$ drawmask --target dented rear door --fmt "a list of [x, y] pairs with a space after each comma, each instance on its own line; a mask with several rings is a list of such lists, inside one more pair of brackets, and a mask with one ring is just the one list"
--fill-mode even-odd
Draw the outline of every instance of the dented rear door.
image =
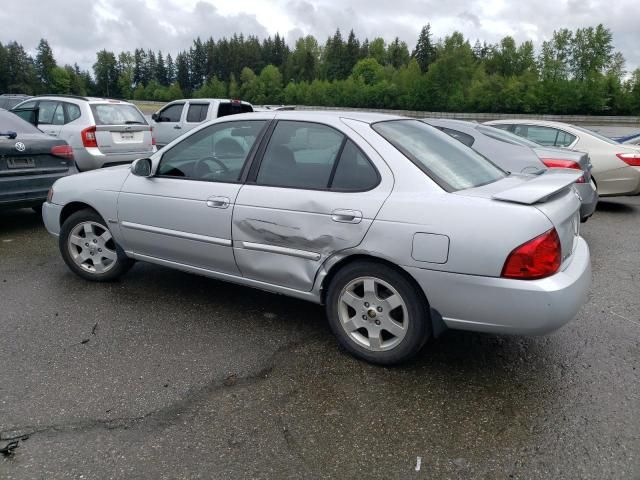
[[[259, 169], [240, 190], [234, 207], [232, 233], [235, 259], [243, 276], [256, 280], [305, 291], [311, 290], [317, 272], [325, 260], [337, 252], [357, 246], [362, 240], [392, 188], [393, 178], [387, 166], [372, 148], [364, 142], [356, 144], [357, 139], [348, 139], [344, 132], [326, 132], [312, 125], [307, 129], [290, 126], [289, 133], [283, 131], [282, 124], [287, 122], [278, 122], [263, 156]], [[362, 191], [340, 191], [322, 187], [325, 175], [322, 164], [334, 154], [337, 161], [346, 156], [346, 140], [350, 141], [349, 147], [352, 152], [354, 147], [370, 161], [379, 176], [370, 188]], [[291, 187], [279, 181], [279, 175], [296, 180], [305, 186]], [[355, 160], [351, 157], [356, 172], [364, 165], [362, 156]], [[317, 169], [317, 177], [310, 179], [304, 175]], [[260, 173], [271, 164], [271, 176]], [[363, 168], [361, 177], [368, 175]], [[337, 143], [332, 150], [331, 142]]]

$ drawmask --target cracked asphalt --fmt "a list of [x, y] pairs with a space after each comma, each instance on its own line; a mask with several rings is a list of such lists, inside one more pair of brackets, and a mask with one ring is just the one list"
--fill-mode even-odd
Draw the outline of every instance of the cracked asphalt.
[[433, 479], [437, 478], [530, 479], [640, 479], [640, 213], [640, 197], [603, 200], [595, 217], [581, 227], [592, 251], [593, 283], [590, 299], [573, 322], [548, 337], [505, 337], [448, 331], [408, 365], [394, 368], [375, 367], [353, 359], [338, 348], [317, 305], [140, 263], [119, 282], [107, 285], [86, 283], [68, 271], [60, 258], [55, 240], [47, 235], [38, 216], [28, 210], [0, 213], [0, 449], [11, 439], [22, 439], [13, 456], [0, 456], [0, 479], [208, 478], [330, 478]]

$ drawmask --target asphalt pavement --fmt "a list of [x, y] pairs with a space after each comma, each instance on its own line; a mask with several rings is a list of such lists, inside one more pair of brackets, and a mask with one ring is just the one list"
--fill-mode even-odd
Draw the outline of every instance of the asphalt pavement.
[[594, 217], [581, 227], [592, 251], [593, 285], [589, 300], [573, 322], [548, 337], [511, 337], [448, 331], [408, 365], [387, 369], [359, 362], [340, 350], [330, 332], [321, 307], [280, 296], [146, 264], [138, 264], [119, 282], [105, 285], [85, 282], [67, 270], [59, 255], [56, 240], [46, 234], [39, 217], [29, 210], [0, 213], [0, 449], [15, 438], [20, 444], [11, 456], [0, 455], [0, 479], [208, 478], [223, 479], [268, 478], [412, 479], [467, 478], [639, 479], [640, 470], [640, 197], [603, 200]]

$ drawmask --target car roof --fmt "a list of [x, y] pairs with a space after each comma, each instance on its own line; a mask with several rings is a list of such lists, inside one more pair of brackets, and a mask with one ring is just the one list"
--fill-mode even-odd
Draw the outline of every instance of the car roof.
[[381, 121], [396, 120], [416, 120], [406, 117], [372, 112], [348, 111], [335, 110], [327, 111], [305, 110], [295, 110], [291, 111], [283, 110], [260, 111], [245, 113], [224, 117], [221, 119], [232, 120], [269, 119], [327, 122], [339, 119], [349, 119], [364, 122], [370, 124]]

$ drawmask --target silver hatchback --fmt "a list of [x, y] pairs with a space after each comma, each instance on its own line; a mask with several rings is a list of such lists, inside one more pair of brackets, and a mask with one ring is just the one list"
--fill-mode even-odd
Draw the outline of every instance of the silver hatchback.
[[377, 114], [340, 112], [263, 112], [226, 117], [203, 124], [148, 158], [136, 160], [132, 165], [85, 173], [56, 181], [42, 214], [48, 231], [58, 237], [61, 256], [73, 272], [90, 281], [110, 281], [122, 275], [138, 260], [284, 294], [326, 305], [329, 324], [342, 345], [352, 354], [375, 363], [392, 364], [414, 356], [429, 339], [447, 328], [514, 334], [544, 334], [558, 328], [573, 318], [585, 299], [590, 285], [590, 257], [586, 242], [579, 236], [580, 202], [572, 186], [582, 172], [551, 170], [537, 176], [509, 174], [441, 131], [416, 120]]
[[44, 132], [53, 137], [65, 140], [73, 148], [76, 164], [80, 171], [84, 171], [121, 164], [129, 163], [138, 158], [152, 155], [156, 150], [152, 127], [148, 123], [141, 111], [134, 105], [125, 101], [66, 95], [49, 95], [35, 97], [16, 105], [12, 111], [36, 126]]

